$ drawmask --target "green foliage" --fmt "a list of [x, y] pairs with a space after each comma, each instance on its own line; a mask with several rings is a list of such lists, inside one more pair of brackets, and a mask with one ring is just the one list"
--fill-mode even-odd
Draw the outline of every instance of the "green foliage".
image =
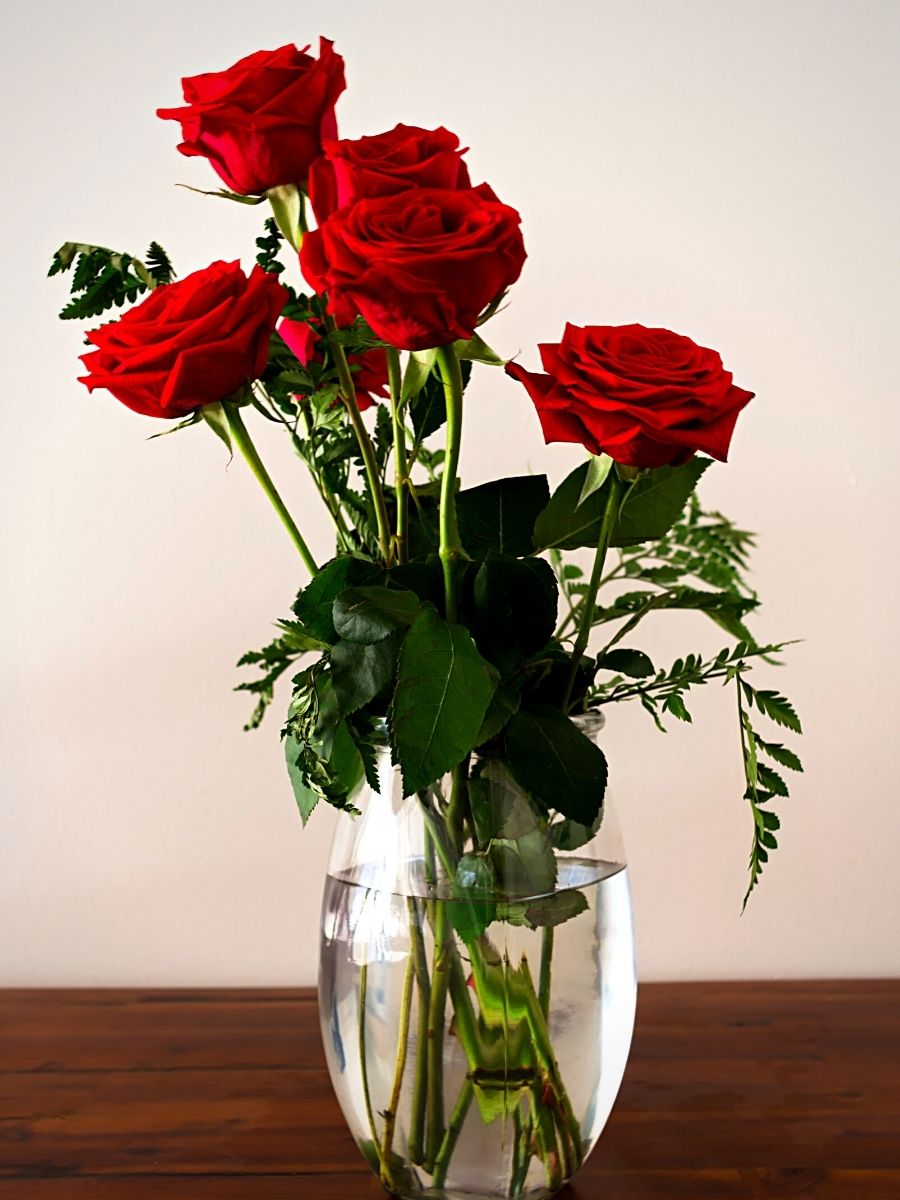
[[495, 680], [467, 630], [458, 625], [448, 624], [430, 608], [420, 613], [405, 639], [400, 655], [397, 684], [392, 704], [391, 727], [394, 748], [401, 770], [405, 795], [422, 790], [455, 766], [473, 749], [495, 687]]
[[648, 655], [639, 650], [624, 648], [619, 648], [607, 651], [598, 657], [597, 665], [600, 670], [612, 671], [634, 678], [646, 678], [655, 674], [655, 669], [651, 660]]
[[[710, 460], [695, 457], [683, 466], [654, 468], [628, 488], [611, 540], [612, 546], [625, 546], [663, 537], [681, 516], [687, 502], [701, 475], [710, 464]], [[570, 550], [597, 544], [611, 484], [608, 474], [600, 486], [593, 487], [591, 477], [597, 470], [592, 461], [577, 467], [553, 494], [534, 525], [534, 544], [538, 551], [551, 549]]]
[[267, 271], [277, 275], [282, 273], [285, 269], [284, 264], [280, 261], [279, 256], [284, 240], [276, 222], [273, 217], [268, 217], [264, 224], [264, 233], [256, 239], [257, 254], [256, 259], [257, 264]]
[[475, 640], [482, 654], [501, 669], [512, 669], [524, 659], [543, 649], [553, 635], [557, 620], [558, 592], [555, 576], [549, 564], [539, 559], [519, 559], [491, 552], [474, 572], [471, 588], [471, 626]]
[[789, 798], [789, 789], [783, 777], [763, 759], [765, 754], [792, 771], [802, 771], [802, 764], [798, 756], [778, 743], [770, 743], [760, 736], [753, 724], [750, 707], [754, 706], [776, 724], [799, 734], [802, 730], [795, 709], [786, 698], [774, 692], [755, 689], [744, 678], [746, 665], [741, 663], [731, 676], [735, 681], [746, 787], [745, 798], [750, 805], [754, 825], [749, 864], [749, 883], [744, 899], [744, 908], [757, 884], [771, 852], [778, 846], [776, 834], [780, 827], [779, 817], [771, 810], [771, 801], [776, 798]]
[[669, 531], [682, 514], [688, 500], [702, 475], [711, 464], [711, 460], [696, 456], [680, 467], [661, 467], [651, 470], [628, 489], [616, 526], [612, 541], [612, 546], [623, 546], [661, 538]]
[[519, 784], [548, 811], [554, 810], [584, 825], [591, 825], [601, 812], [607, 781], [607, 764], [603, 752], [558, 709], [543, 705], [537, 705], [527, 710], [521, 710], [508, 722], [505, 734], [505, 749], [510, 769]]
[[321, 799], [342, 811], [359, 813], [349, 797], [363, 777], [363, 763], [345, 722], [341, 719], [330, 676], [325, 663], [321, 660], [295, 678], [293, 696], [284, 732], [286, 764], [304, 825]]
[[145, 257], [147, 269], [157, 284], [169, 284], [177, 277], [170, 258], [162, 246], [157, 241], [151, 241]]
[[299, 594], [293, 606], [294, 613], [314, 636], [327, 643], [335, 643], [339, 636], [334, 624], [333, 615], [334, 603], [339, 594], [352, 587], [361, 585], [379, 577], [378, 569], [370, 562], [350, 556], [342, 556], [331, 560], [322, 566], [319, 572]]
[[457, 511], [461, 538], [468, 553], [478, 559], [491, 551], [512, 556], [525, 556], [532, 551], [535, 522], [548, 503], [550, 495], [546, 475], [505, 478], [459, 492], [457, 499]]
[[271, 642], [260, 650], [247, 652], [238, 660], [237, 667], [252, 666], [260, 668], [262, 673], [258, 678], [238, 684], [235, 690], [249, 692], [257, 697], [257, 703], [245, 728], [249, 730], [258, 727], [273, 699], [274, 687], [279, 678], [306, 652], [324, 649], [324, 643], [310, 634], [300, 622], [287, 620], [277, 623], [282, 633]]
[[93, 318], [112, 308], [133, 302], [143, 293], [162, 283], [169, 283], [175, 274], [167, 254], [155, 240], [148, 249], [146, 264], [130, 255], [89, 244], [69, 242], [63, 244], [53, 256], [48, 273], [49, 277], [73, 269], [70, 284], [70, 299], [58, 313], [62, 320]]
[[404, 589], [373, 586], [346, 589], [339, 594], [333, 603], [333, 623], [339, 637], [348, 641], [367, 644], [373, 644], [406, 627], [412, 625], [421, 609], [421, 602], [414, 592]]
[[332, 647], [330, 658], [333, 685], [341, 715], [346, 716], [366, 706], [387, 691], [394, 678], [402, 637], [401, 633], [395, 633], [368, 644], [357, 641], [339, 641]]

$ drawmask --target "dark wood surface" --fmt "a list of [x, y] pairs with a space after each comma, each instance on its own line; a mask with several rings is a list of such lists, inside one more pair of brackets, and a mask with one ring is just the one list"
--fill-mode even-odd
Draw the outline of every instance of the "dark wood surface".
[[[325, 1072], [313, 995], [307, 991], [0, 991], [0, 1200], [376, 1200], [383, 1196], [346, 1132]], [[622, 1092], [597, 1149], [564, 1197], [568, 1200], [728, 1200], [781, 1197], [809, 1200], [900, 1200], [900, 982], [644, 985], [640, 990], [634, 1047]]]

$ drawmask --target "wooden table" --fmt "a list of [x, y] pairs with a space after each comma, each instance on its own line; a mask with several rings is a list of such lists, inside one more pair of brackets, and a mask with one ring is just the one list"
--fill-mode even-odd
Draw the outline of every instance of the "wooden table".
[[[314, 996], [309, 991], [116, 991], [0, 991], [0, 1200], [378, 1200], [382, 1195], [347, 1134], [329, 1086], [319, 1042]], [[634, 1049], [619, 1100], [597, 1150], [565, 1195], [566, 1200], [731, 1200], [735, 1198], [803, 1197], [807, 1200], [900, 1200], [900, 982], [648, 985], [641, 987]]]

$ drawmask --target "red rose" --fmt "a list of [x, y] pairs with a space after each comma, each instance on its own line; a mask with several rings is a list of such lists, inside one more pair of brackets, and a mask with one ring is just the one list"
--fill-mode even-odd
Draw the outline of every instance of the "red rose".
[[90, 374], [79, 379], [91, 390], [104, 387], [129, 408], [144, 415], [178, 419], [206, 405], [232, 396], [247, 382], [262, 375], [268, 360], [269, 340], [288, 295], [274, 276], [256, 265], [247, 279], [238, 263], [217, 262], [174, 283], [157, 287], [146, 299], [115, 321], [87, 334], [97, 349], [81, 357]]
[[507, 373], [524, 384], [537, 409], [546, 441], [579, 442], [594, 454], [607, 453], [620, 464], [643, 468], [683, 464], [698, 450], [725, 462], [737, 415], [754, 395], [734, 385], [717, 352], [696, 345], [691, 339], [664, 329], [649, 329], [640, 325], [579, 327], [567, 324], [561, 343], [539, 345], [545, 374], [529, 372], [514, 362], [506, 366]]
[[356, 315], [362, 315], [376, 335], [397, 348], [414, 350], [436, 347], [473, 336], [480, 313], [518, 278], [526, 256], [517, 211], [501, 203], [486, 184], [472, 190], [416, 189], [358, 202], [340, 209], [319, 228], [304, 237], [300, 259], [305, 276], [318, 292], [328, 292], [329, 307], [340, 324], [351, 324]]
[[[375, 405], [373, 394], [385, 398], [390, 394], [387, 389], [388, 379], [387, 357], [383, 348], [375, 348], [364, 353], [348, 355], [348, 360], [353, 372], [357, 404], [361, 412]], [[322, 336], [307, 322], [284, 318], [278, 326], [278, 333], [301, 364], [305, 366], [312, 362], [323, 362]]]
[[206, 157], [229, 189], [241, 194], [260, 194], [278, 185], [305, 183], [311, 163], [322, 153], [322, 139], [336, 137], [335, 103], [345, 87], [343, 59], [333, 51], [331, 41], [321, 38], [318, 60], [292, 45], [252, 54], [223, 72], [212, 72], [181, 80], [187, 107], [156, 110], [159, 117], [181, 121], [183, 142], [177, 148], [185, 155]]
[[309, 177], [309, 196], [317, 220], [320, 224], [337, 209], [358, 200], [393, 194], [415, 187], [457, 189], [470, 187], [469, 173], [459, 151], [459, 139], [443, 127], [433, 130], [398, 124], [393, 130], [354, 140], [328, 141], [324, 143], [324, 155], [311, 166]]

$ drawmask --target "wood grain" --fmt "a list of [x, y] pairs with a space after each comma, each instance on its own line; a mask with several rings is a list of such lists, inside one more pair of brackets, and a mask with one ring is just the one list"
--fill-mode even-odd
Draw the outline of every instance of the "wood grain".
[[[0, 991], [0, 1200], [240, 1200], [375, 1200], [383, 1195], [351, 1142], [332, 1096], [320, 1047], [314, 995], [295, 991], [66, 991]], [[564, 1198], [568, 1200], [749, 1200], [802, 1197], [806, 1200], [900, 1200], [900, 981], [898, 982], [658, 984], [641, 987], [634, 1048], [622, 1092], [599, 1146]]]

